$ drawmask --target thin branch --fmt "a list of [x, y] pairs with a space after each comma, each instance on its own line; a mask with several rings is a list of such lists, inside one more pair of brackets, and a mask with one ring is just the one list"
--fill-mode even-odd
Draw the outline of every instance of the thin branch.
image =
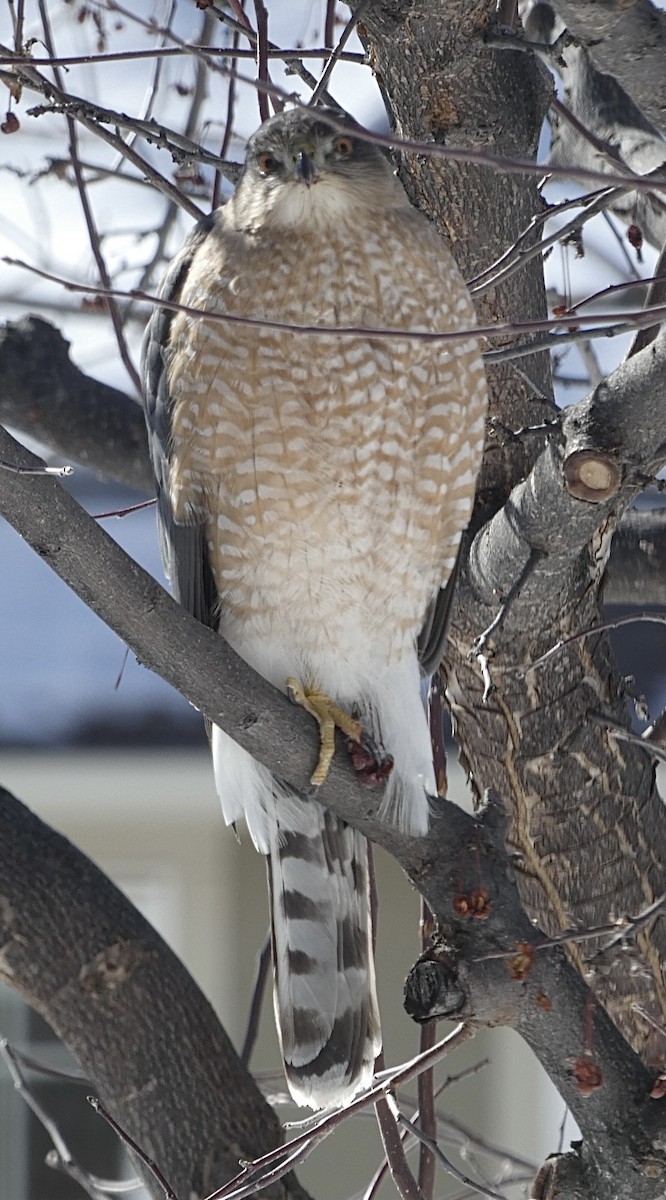
[[[397, 1126], [391, 1096], [387, 1093], [375, 1102], [375, 1113], [385, 1154], [386, 1164], [400, 1196], [405, 1200], [427, 1200], [422, 1194], [409, 1166], [405, 1153], [404, 1143]], [[378, 926], [378, 894], [374, 858], [374, 848], [371, 842], [367, 842], [370, 919], [372, 935], [372, 954], [376, 954], [376, 941]], [[379, 1049], [374, 1065], [376, 1075], [382, 1074], [385, 1068], [383, 1047]]]
[[642, 285], [648, 286], [655, 283], [659, 284], [666, 283], [666, 275], [660, 275], [645, 277], [633, 278], [616, 284], [610, 285], [589, 295], [567, 308], [565, 313], [558, 315], [567, 316], [577, 314], [580, 308], [591, 303], [595, 303], [609, 295], [635, 288]]
[[398, 1123], [399, 1113], [394, 1099], [388, 1092], [387, 1095], [377, 1100], [375, 1106], [377, 1120], [389, 1170], [397, 1191], [403, 1200], [426, 1200], [412, 1173], [406, 1158], [404, 1141], [400, 1134]]
[[[56, 100], [52, 100], [46, 105], [38, 105], [28, 110], [28, 114], [37, 117], [61, 112], [71, 116], [84, 123], [84, 116], [91, 122], [91, 127], [101, 135], [100, 125], [109, 124], [119, 129], [124, 129], [141, 136], [148, 142], [168, 151], [175, 162], [182, 164], [196, 162], [219, 169], [227, 168], [231, 178], [236, 178], [241, 165], [221, 163], [219, 157], [215, 152], [207, 150], [187, 136], [159, 123], [153, 118], [131, 117], [121, 112], [101, 106], [76, 95], [62, 91]], [[133, 163], [138, 159], [127, 142], [121, 141], [120, 145], [127, 158]]]
[[[650, 322], [640, 320], [635, 322], [633, 316], [630, 321], [617, 321], [613, 324], [583, 329], [578, 327], [582, 318], [575, 317], [575, 327], [570, 327], [567, 332], [544, 334], [528, 342], [509, 345], [496, 350], [483, 351], [484, 362], [488, 365], [506, 361], [511, 361], [547, 351], [556, 353], [563, 346], [581, 342], [586, 343], [596, 339], [610, 339], [637, 330], [658, 328]], [[598, 319], [605, 320], [605, 314], [598, 314]]]
[[519, 678], [524, 678], [529, 674], [539, 669], [551, 658], [564, 648], [589, 636], [619, 628], [638, 622], [644, 621], [659, 624], [666, 625], [666, 613], [643, 612], [625, 614], [619, 617], [603, 621], [560, 640], [534, 661], [517, 672]]
[[147, 1168], [163, 1190], [166, 1200], [179, 1200], [179, 1198], [167, 1180], [158, 1166], [132, 1138], [127, 1132], [111, 1115], [101, 1102], [95, 1096], [88, 1096], [87, 1099], [92, 1108], [107, 1122], [121, 1140], [139, 1159]]
[[[480, 284], [506, 265], [516, 254], [531, 235], [553, 218], [575, 208], [584, 208], [603, 197], [608, 196], [610, 201], [615, 193], [614, 189], [605, 188], [572, 199], [568, 199], [554, 205], [544, 201], [545, 206], [543, 211], [533, 216], [529, 223], [507, 249], [487, 267], [467, 281], [468, 289], [476, 295], [477, 291], [475, 285]], [[543, 240], [534, 244], [543, 249]]]
[[[147, 287], [153, 277], [156, 266], [162, 263], [170, 234], [177, 217], [179, 209], [173, 199], [167, 198], [166, 211], [156, 230], [156, 241], [150, 260], [144, 264], [138, 286], [142, 288]], [[195, 83], [194, 92], [187, 116], [184, 132], [185, 137], [193, 138], [198, 129], [202, 108], [207, 96], [207, 76], [204, 63], [197, 58], [195, 65]], [[211, 32], [211, 23], [205, 11], [202, 18], [201, 33], [202, 44], [206, 45]], [[132, 313], [131, 304], [125, 315], [126, 321]], [[216, 168], [215, 181], [220, 179], [221, 172]], [[232, 89], [233, 74], [228, 88]]]
[[[433, 1067], [419, 1074], [417, 1085], [419, 1123], [424, 1132], [431, 1137], [435, 1137], [437, 1130], [437, 1122], [435, 1110], [434, 1074]], [[436, 1166], [436, 1160], [430, 1149], [421, 1142], [419, 1157], [418, 1184], [427, 1200], [432, 1200], [434, 1193]], [[431, 949], [434, 926], [434, 917], [425, 899], [421, 896], [421, 953]], [[432, 1047], [436, 1040], [436, 1022], [432, 1020], [421, 1024], [419, 1050], [424, 1052]]]
[[26, 1083], [19, 1065], [19, 1057], [4, 1037], [0, 1042], [0, 1054], [8, 1067], [15, 1089], [21, 1096], [45, 1130], [53, 1144], [53, 1149], [47, 1156], [47, 1164], [54, 1169], [60, 1170], [69, 1177], [75, 1180], [92, 1200], [105, 1200], [105, 1196], [96, 1179], [76, 1163], [56, 1123], [39, 1101]]
[[[499, 155], [473, 147], [454, 147], [435, 143], [397, 137], [391, 133], [381, 134], [360, 127], [355, 130], [355, 136], [372, 144], [390, 148], [402, 153], [437, 159], [474, 163], [500, 173], [543, 176], [543, 166], [529, 159]], [[587, 181], [608, 187], [612, 185], [625, 192], [666, 192], [666, 180], [657, 179], [650, 175], [615, 175], [578, 166], [562, 166], [551, 164], [548, 168], [548, 176]], [[238, 80], [300, 108], [308, 107], [297, 94], [238, 73]], [[109, 0], [109, 8], [154, 30], [154, 26], [144, 22], [113, 0]], [[345, 132], [345, 121], [328, 112], [325, 118], [332, 128]], [[193, 45], [179, 42], [185, 52], [201, 55]], [[229, 69], [211, 61], [211, 69], [227, 75]], [[213, 12], [234, 28], [237, 24], [212, 7]], [[9, 48], [0, 46], [7, 54]], [[36, 90], [43, 90], [43, 83]], [[27, 71], [21, 68], [20, 75]], [[28, 84], [35, 88], [34, 81]]]
[[666, 763], [666, 750], [657, 743], [618, 724], [602, 714], [589, 712], [589, 719], [608, 731], [613, 737], [639, 747], [658, 760]]
[[[162, 192], [197, 220], [204, 215], [196, 205], [149, 163], [128, 145], [116, 134], [106, 129], [99, 122], [105, 119], [104, 114], [108, 114], [109, 123], [117, 127], [136, 128], [139, 123], [133, 122], [128, 118], [123, 122], [122, 114], [109, 114], [109, 110], [102, 110], [81, 98], [65, 93], [36, 73], [25, 70], [20, 73], [21, 84], [49, 97], [55, 97], [49, 105], [28, 110], [33, 116], [61, 111], [73, 117], [86, 128], [107, 143], [128, 160]], [[161, 128], [151, 121], [146, 124], [154, 129], [153, 139], [159, 144], [161, 139]], [[168, 146], [174, 159], [178, 160], [178, 150], [166, 140], [163, 144]], [[0, 80], [11, 82], [15, 77], [0, 71]], [[204, 161], [206, 153], [199, 150], [199, 157]], [[221, 167], [219, 160], [215, 159], [216, 166]], [[198, 148], [193, 144], [195, 154]], [[146, 140], [151, 140], [146, 132]]]
[[157, 501], [153, 498], [148, 500], [131, 505], [121, 509], [107, 511], [107, 512], [91, 514], [95, 520], [100, 520], [114, 518], [123, 518], [142, 510], [156, 505]]
[[16, 1064], [49, 1078], [55, 1079], [70, 1084], [76, 1084], [89, 1087], [89, 1079], [81, 1072], [60, 1070], [47, 1065], [20, 1051], [11, 1046], [11, 1056]]
[[[146, 120], [152, 116], [163, 72], [164, 62], [163, 56], [159, 56], [154, 60], [155, 64], [152, 74], [152, 79], [148, 86], [146, 97], [140, 119]], [[176, 0], [170, 0], [166, 28], [168, 29], [173, 18], [176, 6]], [[128, 139], [127, 145], [132, 146], [138, 135], [135, 134]], [[162, 43], [167, 36], [166, 32], [160, 32], [159, 36]], [[123, 157], [119, 158], [118, 168], [122, 167]], [[204, 30], [206, 27], [206, 18], [204, 13]]]
[[[368, 4], [368, 0], [360, 0], [347, 23], [338, 41], [337, 45], [328, 58], [326, 65], [310, 99], [310, 105], [314, 106], [326, 93], [327, 86], [335, 66], [341, 58], [346, 45]], [[332, 35], [332, 17], [335, 7], [335, 0], [330, 0], [327, 9], [327, 21], [326, 25], [327, 33], [326, 40]]]
[[[3, 52], [0, 56], [0, 65], [43, 67], [89, 65], [158, 58], [185, 57], [197, 52], [204, 52], [213, 57], [256, 60], [256, 52], [252, 49], [243, 49], [236, 46], [226, 47], [215, 47], [194, 43], [184, 43], [183, 45], [111, 52], [86, 55], [67, 55], [52, 57], [36, 57], [18, 52]], [[326, 59], [330, 52], [330, 48], [282, 48], [269, 44], [266, 49], [266, 57], [271, 60], [316, 59]], [[341, 61], [368, 66], [366, 56], [360, 52], [343, 52], [338, 56]]]
[[[267, 56], [279, 57], [283, 60], [288, 73], [296, 74], [310, 89], [315, 90], [317, 83], [315, 77], [305, 67], [301, 59], [306, 56], [299, 51], [283, 51], [268, 40], [266, 48]], [[256, 35], [245, 17], [245, 23], [232, 17], [212, 4], [211, 10], [218, 20], [247, 38], [255, 46]], [[293, 95], [274, 85], [265, 85], [269, 94], [283, 102], [296, 99]], [[239, 76], [242, 82], [260, 87], [263, 82]], [[327, 57], [327, 51], [323, 50], [320, 55], [310, 55], [309, 57]], [[326, 93], [327, 102], [334, 103], [333, 98]], [[256, 56], [256, 47], [252, 54]]]
[[250, 1164], [246, 1164], [238, 1175], [222, 1188], [211, 1194], [206, 1200], [240, 1200], [281, 1177], [310, 1153], [313, 1146], [331, 1133], [336, 1126], [361, 1109], [373, 1104], [389, 1090], [393, 1090], [410, 1080], [473, 1036], [474, 1028], [467, 1023], [460, 1023], [451, 1033], [425, 1054], [417, 1056], [408, 1062], [385, 1073], [382, 1078], [352, 1100], [343, 1108], [326, 1115], [306, 1131]]
[[[552, 233], [526, 249], [516, 251], [516, 247], [537, 225], [538, 218], [499, 261], [500, 265], [507, 258], [506, 264], [488, 279], [491, 268], [476, 277], [483, 281], [469, 288], [473, 296], [480, 296], [511, 277], [535, 258], [540, 257], [552, 246], [561, 243], [563, 239], [582, 228], [585, 223], [606, 209], [622, 193], [615, 189], [603, 189], [585, 198], [581, 198], [577, 203], [584, 210]], [[546, 220], [551, 219], [553, 213], [540, 214]], [[568, 202], [567, 207], [577, 206], [575, 202]]]
[[[604, 924], [583, 930], [568, 929], [549, 937], [545, 937], [537, 943], [529, 943], [529, 952], [537, 953], [564, 945], [581, 943], [602, 938], [611, 935], [610, 940], [602, 945], [593, 957], [605, 953], [614, 946], [630, 937], [636, 936], [640, 930], [657, 916], [662, 914], [666, 908], [666, 893], [663, 893], [636, 916], [626, 915]], [[512, 949], [503, 951], [488, 951], [473, 961], [509, 960], [515, 957], [520, 951], [515, 945]]]
[[[76, 182], [90, 245], [102, 285], [106, 288], [110, 287], [111, 281], [101, 247], [96, 223], [90, 202], [79, 158], [78, 147], [78, 135], [75, 121], [69, 115], [67, 119], [69, 155]], [[137, 371], [131, 359], [117, 305], [113, 299], [109, 298], [108, 308], [121, 360], [137, 393], [141, 394], [141, 382]], [[50, 21], [45, 0], [38, 0], [39, 9], [45, 44], [49, 53], [53, 56], [54, 50]], [[60, 68], [54, 68], [54, 75], [58, 88], [62, 90]]]
[[[231, 67], [228, 81], [227, 96], [227, 107], [224, 128], [224, 133], [219, 154], [220, 159], [225, 160], [228, 154], [233, 132], [237, 85], [237, 64], [234, 58]], [[212, 210], [218, 207], [221, 198], [222, 174], [220, 170], [216, 169], [214, 175], [214, 182], [211, 203]], [[233, 47], [237, 47], [239, 36], [238, 30], [232, 33]]]
[[271, 962], [271, 939], [269, 934], [258, 956], [256, 977], [253, 989], [246, 1031], [240, 1056], [243, 1066], [248, 1067], [258, 1032], [262, 1005]]
[[472, 1179], [459, 1170], [444, 1154], [436, 1141], [426, 1135], [422, 1130], [415, 1126], [402, 1114], [398, 1113], [398, 1119], [400, 1123], [408, 1127], [421, 1142], [427, 1146], [442, 1164], [448, 1173], [474, 1191], [493, 1200], [506, 1200], [499, 1193]]
[[[49, 281], [58, 283], [67, 290], [75, 293], [141, 300], [151, 305], [205, 319], [209, 322], [272, 329], [289, 333], [314, 335], [331, 334], [343, 337], [370, 337], [394, 342], [397, 338], [416, 341], [445, 343], [487, 337], [496, 337], [542, 330], [558, 330], [571, 324], [571, 318], [557, 318], [520, 322], [499, 322], [494, 325], [470, 327], [452, 331], [427, 331], [396, 328], [318, 324], [297, 324], [198, 309], [137, 289], [102, 288], [73, 282], [53, 273], [42, 270], [20, 259], [4, 256], [0, 260]], [[652, 325], [666, 318], [666, 303], [649, 309], [627, 310], [624, 314], [618, 313], [580, 315], [575, 318], [577, 326], [600, 320], [610, 323], [598, 329], [588, 329], [586, 336], [614, 336], [619, 332]], [[516, 357], [520, 348], [506, 347], [499, 351], [484, 353], [488, 361], [495, 361], [498, 357], [509, 356], [516, 350]], [[534, 353], [536, 342], [524, 352]]]
[[55, 466], [30, 467], [18, 466], [0, 459], [0, 469], [19, 475], [49, 475], [57, 477], [66, 477], [70, 476], [74, 473], [74, 469], [71, 465]]

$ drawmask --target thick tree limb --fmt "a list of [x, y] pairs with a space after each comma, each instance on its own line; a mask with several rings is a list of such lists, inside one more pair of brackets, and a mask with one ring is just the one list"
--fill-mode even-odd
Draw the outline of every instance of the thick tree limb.
[[[483, 604], [463, 570], [443, 670], [463, 758], [480, 793], [496, 786], [508, 806], [508, 845], [516, 860], [520, 892], [528, 911], [544, 929], [597, 925], [601, 915], [637, 906], [641, 896], [660, 894], [666, 856], [666, 821], [649, 762], [629, 758], [591, 717], [596, 712], [616, 724], [627, 723], [626, 704], [606, 639], [584, 640], [572, 656], [564, 655], [549, 678], [520, 677], [519, 670], [564, 634], [597, 624], [599, 583], [615, 521], [635, 490], [637, 473], [651, 468], [632, 453], [656, 455], [655, 429], [663, 429], [663, 362], [645, 358], [640, 371], [653, 372], [659, 393], [656, 410], [634, 416], [650, 433], [640, 450], [620, 413], [602, 405], [604, 419], [581, 431], [568, 430], [567, 466], [575, 454], [592, 452], [605, 479], [594, 468], [591, 483], [608, 505], [605, 509], [563, 493], [563, 478], [555, 468], [559, 452], [547, 447], [531, 474], [530, 456], [489, 444], [477, 496], [476, 527], [498, 514], [482, 535], [493, 577], [477, 571]], [[482, 15], [454, 2], [447, 6], [447, 38], [437, 40], [432, 4], [424, 0], [408, 11], [401, 5], [372, 4], [363, 15], [366, 42], [401, 134], [467, 145], [476, 141], [506, 152], [515, 138], [523, 155], [531, 110], [526, 97], [517, 106], [525, 123], [517, 125], [506, 106], [507, 88], [520, 97], [529, 77], [512, 66], [496, 91], [501, 72], [496, 56], [482, 58], [472, 31]], [[429, 161], [406, 163], [413, 195], [452, 235], [466, 274], [501, 251], [527, 223], [521, 202], [537, 206], [527, 187], [511, 195], [506, 180], [489, 194], [486, 175], [477, 170], [445, 168]], [[633, 977], [619, 960], [592, 981], [596, 992], [647, 1058], [664, 1055], [664, 1042], [634, 1011]], [[538, 423], [538, 411], [517, 373], [491, 370], [491, 414], [504, 426]], [[659, 921], [640, 948], [636, 970], [649, 998], [647, 1012], [662, 1025], [666, 1012], [666, 993], [661, 967], [666, 951]], [[480, 669], [468, 661], [469, 646], [496, 614], [500, 598], [513, 593], [529, 562], [530, 570], [491, 641], [490, 680], [495, 689], [486, 703]], [[533, 280], [521, 279], [523, 298], [517, 296], [514, 276], [485, 301], [484, 315], [513, 312], [520, 303], [539, 313], [539, 295]], [[576, 518], [570, 546], [568, 524], [559, 524], [560, 502], [589, 512]], [[523, 520], [523, 507], [533, 520], [529, 539], [521, 539], [512, 527]], [[607, 503], [618, 482], [613, 466], [616, 455], [628, 468], [613, 502]], [[583, 972], [590, 955], [575, 948], [570, 955]], [[585, 482], [587, 473], [578, 457], [572, 482]], [[527, 499], [531, 488], [539, 491], [541, 511]], [[523, 491], [511, 492], [521, 478], [527, 478]], [[626, 457], [621, 444], [625, 433], [629, 438]], [[530, 100], [540, 93], [535, 77]]]
[[82, 373], [70, 359], [68, 344], [56, 327], [38, 316], [30, 316], [0, 327], [0, 421], [41, 442], [68, 462], [72, 459], [100, 474], [152, 495], [153, 481], [149, 462], [143, 412], [139, 403], [117, 390]]
[[625, 513], [613, 538], [610, 557], [603, 581], [603, 598], [605, 604], [647, 606], [666, 606], [666, 508], [645, 511], [633, 509]]
[[[615, 77], [599, 70], [590, 51], [569, 29], [565, 29], [549, 4], [538, 2], [524, 13], [525, 31], [530, 41], [539, 44], [551, 43], [550, 51], [539, 51], [540, 55], [561, 77], [564, 87], [564, 106], [555, 101], [551, 113], [551, 146], [547, 162], [559, 166], [579, 165], [586, 168], [615, 174], [625, 166], [635, 174], [649, 176], [662, 183], [665, 176], [666, 147], [659, 128], [645, 114]], [[625, 224], [638, 227], [647, 241], [660, 251], [666, 240], [666, 198], [661, 187], [652, 193], [638, 192], [618, 194], [609, 207]]]
[[[537, 564], [533, 578], [536, 583], [542, 571], [556, 581], [552, 591], [556, 591], [568, 567], [574, 567], [579, 554], [617, 511], [621, 480], [624, 508], [636, 490], [642, 490], [646, 470], [657, 470], [666, 458], [663, 430], [666, 426], [666, 328], [644, 352], [627, 360], [585, 400], [565, 411], [561, 445], [553, 443], [541, 456], [529, 478], [515, 488], [507, 502], [473, 544], [469, 576], [477, 597], [491, 606], [498, 596], [506, 596], [516, 575], [534, 551], [542, 554], [542, 566]], [[594, 504], [592, 491], [583, 503], [565, 484], [567, 462], [584, 452], [593, 455], [592, 462], [618, 469], [616, 483], [610, 495], [600, 491], [601, 500]]]
[[666, 58], [666, 13], [647, 0], [636, 0], [632, 3], [615, 0], [553, 0], [554, 6], [570, 31], [589, 44], [590, 51], [599, 69], [612, 74], [656, 125], [666, 129], [666, 74], [663, 69]]
[[[627, 723], [626, 702], [603, 639], [586, 639], [571, 658], [565, 650], [553, 676], [547, 680], [528, 672], [522, 687], [516, 668], [537, 658], [540, 645], [596, 623], [599, 615], [595, 597], [615, 518], [636, 487], [636, 464], [664, 460], [661, 442], [666, 401], [663, 357], [666, 337], [663, 333], [634, 373], [630, 359], [587, 400], [567, 413], [562, 446], [550, 446], [474, 543], [446, 666], [448, 686], [465, 752], [473, 763], [477, 787], [498, 786], [510, 806], [509, 844], [516, 854], [522, 899], [541, 927], [553, 932], [573, 921], [584, 927], [597, 924], [602, 915], [629, 909], [651, 890], [657, 895], [666, 848], [666, 822], [649, 763], [630, 762], [601, 726], [590, 723], [589, 714], [606, 719], [609, 726]], [[641, 1004], [627, 975], [627, 959], [607, 966], [593, 981], [593, 989], [647, 1061], [663, 1052], [660, 1036], [636, 1019], [634, 1004]], [[462, 651], [482, 617], [473, 600], [480, 597], [491, 610], [531, 562], [526, 584], [512, 600], [500, 633], [494, 635], [489, 669], [496, 691], [487, 705], [479, 702], [479, 682], [465, 666]], [[623, 482], [618, 493], [595, 504], [574, 498], [565, 487], [563, 465], [583, 445], [596, 448], [599, 462], [614, 456]], [[652, 956], [655, 971], [642, 974], [652, 1018], [662, 1023], [666, 1005], [661, 964], [666, 954], [666, 932], [659, 921], [638, 954], [645, 964]], [[591, 956], [577, 951], [571, 955], [583, 972]]]
[[[175, 955], [116, 887], [79, 851], [0, 787], [0, 977], [41, 1013], [76, 1058], [106, 1107], [156, 1161], [179, 1197], [204, 1196], [238, 1172], [238, 1158], [251, 1158], [278, 1145], [283, 1138], [279, 1121], [240, 1062], [212, 1008]], [[271, 1189], [273, 1200], [308, 1200], [293, 1176]], [[163, 1196], [153, 1179], [145, 1180], [154, 1196]]]

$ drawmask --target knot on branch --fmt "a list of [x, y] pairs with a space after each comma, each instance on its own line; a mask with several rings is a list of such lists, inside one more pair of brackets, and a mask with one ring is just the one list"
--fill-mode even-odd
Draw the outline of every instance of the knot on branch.
[[419, 1023], [435, 1018], [452, 1017], [463, 1009], [467, 999], [466, 992], [459, 978], [457, 962], [451, 952], [441, 947], [434, 947], [419, 958], [408, 974], [404, 989], [404, 1008], [408, 1015], [415, 1021]]
[[532, 1184], [530, 1192], [530, 1200], [552, 1200], [561, 1195], [574, 1200], [582, 1200], [589, 1195], [589, 1181], [580, 1154], [580, 1147], [565, 1154], [553, 1154], [542, 1166]]
[[614, 457], [607, 452], [596, 450], [578, 450], [569, 455], [564, 462], [564, 477], [567, 489], [575, 498], [592, 503], [599, 503], [608, 499], [618, 491], [622, 480], [621, 466]]
[[129, 980], [145, 959], [145, 954], [141, 947], [125, 941], [119, 941], [104, 948], [92, 961], [81, 968], [79, 975], [79, 983], [84, 992], [96, 998], [100, 998], [119, 988]]

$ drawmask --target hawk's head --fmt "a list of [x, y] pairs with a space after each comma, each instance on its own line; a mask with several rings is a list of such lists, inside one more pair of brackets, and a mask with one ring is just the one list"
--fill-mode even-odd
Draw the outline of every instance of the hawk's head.
[[338, 116], [326, 109], [311, 110], [295, 109], [278, 114], [264, 123], [249, 141], [245, 165], [228, 213], [237, 228], [254, 229], [312, 225], [323, 226], [344, 219], [352, 219], [360, 207], [376, 211], [407, 206], [408, 201], [388, 159], [381, 150], [357, 136], [357, 127], [347, 119], [341, 129]]

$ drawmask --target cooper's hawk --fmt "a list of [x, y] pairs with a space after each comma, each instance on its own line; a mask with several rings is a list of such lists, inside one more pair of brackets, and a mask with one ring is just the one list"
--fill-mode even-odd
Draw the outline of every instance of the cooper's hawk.
[[[404, 335], [428, 331], [467, 330], [475, 324], [471, 301], [449, 251], [429, 221], [411, 206], [386, 156], [349, 128], [333, 128], [324, 111], [293, 110], [270, 119], [250, 140], [244, 169], [232, 199], [197, 227], [168, 272], [162, 294], [187, 307], [186, 313], [157, 309], [149, 327], [145, 352], [146, 408], [156, 477], [164, 557], [175, 594], [188, 610], [221, 633], [243, 658], [280, 689], [290, 685], [319, 720], [347, 723], [329, 702], [357, 715], [369, 739], [379, 752], [381, 775], [393, 757], [382, 812], [412, 836], [425, 833], [435, 783], [428, 729], [421, 698], [417, 639], [427, 619], [426, 658], [436, 660], [444, 606], [438, 596], [452, 573], [461, 536], [470, 516], [483, 443], [487, 391], [477, 343], [469, 336], [449, 344]], [[380, 1040], [371, 945], [365, 841], [312, 799], [303, 799], [282, 786], [216, 727], [211, 736], [216, 780], [227, 824], [244, 817], [256, 848], [268, 857], [272, 917], [276, 1016], [290, 1089], [298, 1101], [318, 1108], [340, 1102], [369, 1081]], [[252, 322], [207, 320], [209, 312]]]

